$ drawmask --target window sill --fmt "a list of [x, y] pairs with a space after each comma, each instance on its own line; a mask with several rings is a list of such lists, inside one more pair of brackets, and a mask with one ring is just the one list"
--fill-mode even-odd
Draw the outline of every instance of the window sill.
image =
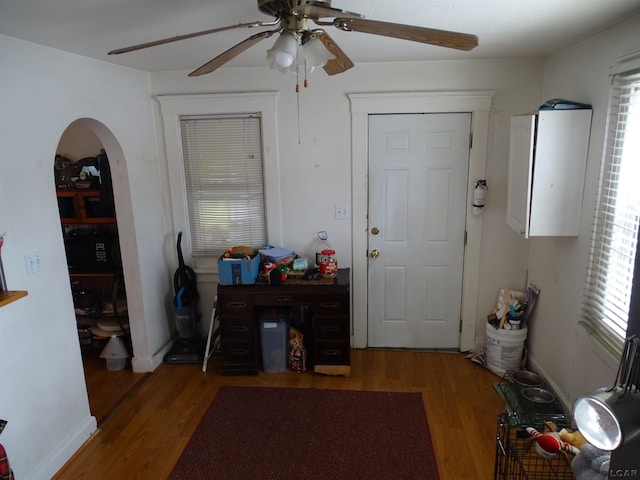
[[28, 295], [28, 291], [4, 291], [0, 293], [0, 308]]

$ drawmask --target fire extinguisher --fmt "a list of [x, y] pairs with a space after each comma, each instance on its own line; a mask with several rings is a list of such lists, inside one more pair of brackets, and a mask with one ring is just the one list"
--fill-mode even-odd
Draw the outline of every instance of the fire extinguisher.
[[486, 192], [488, 189], [487, 185], [486, 180], [477, 180], [473, 193], [473, 215], [477, 216], [482, 215], [483, 210], [485, 203]]

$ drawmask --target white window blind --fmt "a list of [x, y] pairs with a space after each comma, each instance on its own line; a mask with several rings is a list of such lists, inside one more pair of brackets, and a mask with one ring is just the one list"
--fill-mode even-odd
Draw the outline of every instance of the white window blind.
[[260, 114], [248, 115], [180, 116], [180, 126], [184, 163], [187, 202], [191, 239], [191, 253], [193, 257], [219, 256], [228, 248], [238, 245], [257, 247], [265, 244], [265, 210], [261, 126]]
[[640, 106], [640, 70], [615, 75], [613, 79], [608, 122], [606, 145], [600, 177], [599, 195], [592, 242], [582, 325], [611, 352], [619, 356], [626, 336], [640, 216]]

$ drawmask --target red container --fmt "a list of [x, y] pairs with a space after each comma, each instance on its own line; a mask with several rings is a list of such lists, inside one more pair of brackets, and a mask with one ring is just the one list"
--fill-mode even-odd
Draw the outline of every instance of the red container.
[[319, 259], [319, 272], [321, 276], [326, 277], [333, 277], [337, 276], [338, 270], [338, 264], [337, 259], [335, 255], [335, 250], [322, 250]]

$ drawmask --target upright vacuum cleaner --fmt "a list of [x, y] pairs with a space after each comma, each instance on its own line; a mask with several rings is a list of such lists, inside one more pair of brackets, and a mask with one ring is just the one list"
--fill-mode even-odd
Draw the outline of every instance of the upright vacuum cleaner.
[[178, 337], [172, 348], [164, 357], [164, 362], [172, 364], [199, 363], [203, 362], [205, 345], [198, 334], [197, 324], [201, 318], [198, 306], [199, 297], [196, 280], [196, 275], [193, 269], [185, 264], [181, 247], [182, 231], [179, 231], [177, 239], [177, 251], [179, 264], [173, 279], [175, 296], [174, 301], [175, 318]]

